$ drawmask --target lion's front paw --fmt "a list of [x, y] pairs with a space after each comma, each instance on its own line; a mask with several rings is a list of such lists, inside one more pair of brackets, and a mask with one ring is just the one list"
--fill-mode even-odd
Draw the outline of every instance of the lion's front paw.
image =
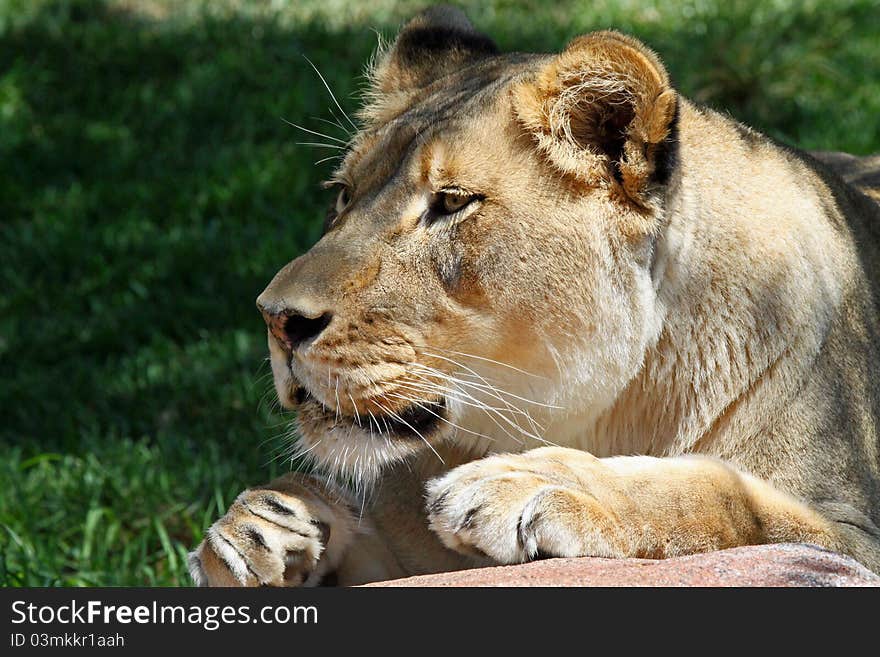
[[352, 528], [347, 518], [348, 510], [316, 495], [314, 483], [309, 486], [304, 485], [308, 478], [298, 477], [292, 481], [285, 481], [281, 490], [267, 488], [245, 490], [235, 501], [224, 516], [208, 529], [202, 543], [189, 556], [190, 573], [198, 586], [290, 586], [313, 585], [334, 568], [339, 556], [350, 538]]
[[623, 538], [614, 519], [590, 493], [582, 478], [584, 474], [601, 469], [600, 461], [587, 454], [560, 448], [542, 448], [519, 455], [501, 455], [489, 457], [458, 467], [428, 484], [428, 513], [430, 526], [448, 547], [463, 553], [484, 554], [502, 563], [522, 562], [541, 556], [620, 556], [625, 550], [622, 544]]

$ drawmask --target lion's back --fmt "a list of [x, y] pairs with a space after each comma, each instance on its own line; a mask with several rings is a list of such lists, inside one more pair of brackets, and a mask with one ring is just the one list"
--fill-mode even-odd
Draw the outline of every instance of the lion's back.
[[827, 166], [838, 174], [846, 182], [880, 203], [880, 154], [859, 157], [844, 152], [834, 151], [815, 151], [810, 153], [813, 157]]

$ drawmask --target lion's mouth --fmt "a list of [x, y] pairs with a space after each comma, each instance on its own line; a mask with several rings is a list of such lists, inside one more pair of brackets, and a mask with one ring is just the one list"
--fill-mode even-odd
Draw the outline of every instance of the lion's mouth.
[[424, 440], [437, 429], [438, 425], [446, 421], [447, 404], [445, 398], [412, 404], [403, 409], [395, 411], [361, 413], [356, 416], [347, 415], [326, 407], [303, 386], [298, 386], [292, 395], [298, 407], [312, 406], [315, 410], [320, 409], [326, 419], [335, 425], [358, 426], [364, 430], [395, 438]]

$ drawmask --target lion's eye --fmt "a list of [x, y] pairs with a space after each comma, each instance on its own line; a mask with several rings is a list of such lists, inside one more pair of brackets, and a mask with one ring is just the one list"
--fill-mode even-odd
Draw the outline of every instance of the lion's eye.
[[478, 195], [470, 194], [466, 192], [455, 190], [449, 190], [437, 192], [431, 205], [431, 209], [435, 215], [439, 216], [450, 215], [454, 214], [462, 210], [472, 203], [480, 198]]
[[441, 195], [443, 211], [447, 214], [452, 214], [459, 211], [471, 202], [475, 197], [463, 194], [446, 192], [442, 192]]
[[351, 200], [350, 192], [347, 187], [343, 186], [340, 191], [337, 197], [335, 208], [337, 214], [340, 213], [347, 208]]

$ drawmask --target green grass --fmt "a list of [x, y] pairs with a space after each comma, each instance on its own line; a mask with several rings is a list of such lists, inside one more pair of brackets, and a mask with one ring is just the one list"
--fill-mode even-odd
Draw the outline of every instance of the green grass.
[[[327, 197], [316, 186], [331, 166], [312, 164], [325, 154], [294, 144], [302, 139], [282, 118], [317, 126], [311, 116], [329, 118], [329, 99], [302, 55], [315, 61], [349, 111], [356, 107], [362, 67], [377, 41], [371, 27], [388, 35], [423, 2], [291, 0], [287, 3], [0, 0], [0, 583], [7, 585], [171, 585], [188, 583], [184, 555], [239, 490], [290, 466], [272, 459], [284, 427], [272, 408], [262, 324], [252, 302], [277, 269], [316, 240]], [[556, 50], [577, 33], [610, 26], [634, 33], [659, 50], [684, 94], [717, 107], [783, 140], [811, 148], [880, 152], [880, 40], [875, 29], [878, 1], [809, 2], [704, 0], [697, 2], [494, 2], [473, 2], [468, 14], [505, 49]]]

